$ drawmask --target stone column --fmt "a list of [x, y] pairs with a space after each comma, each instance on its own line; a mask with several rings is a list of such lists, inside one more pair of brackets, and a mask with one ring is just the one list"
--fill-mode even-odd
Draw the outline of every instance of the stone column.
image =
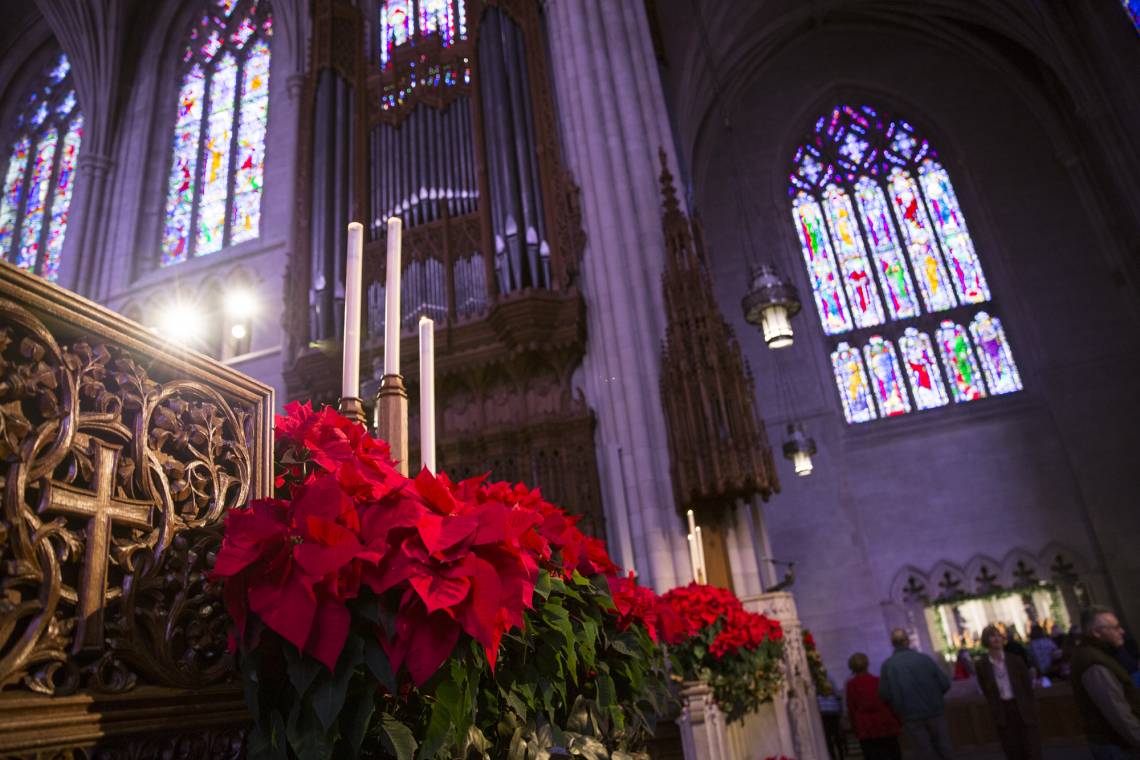
[[[829, 756], [803, 641], [803, 633], [793, 595], [789, 592], [782, 591], [741, 598], [746, 609], [763, 614], [780, 622], [784, 633], [784, 663], [786, 683], [772, 704], [775, 711], [767, 713], [767, 705], [758, 715], [745, 720], [738, 730], [741, 734], [733, 739], [744, 746], [759, 746], [757, 742], [768, 744], [765, 748], [768, 754], [786, 754], [800, 760], [827, 760]], [[780, 741], [780, 752], [773, 752], [772, 743]]]
[[78, 176], [83, 180], [78, 183], [69, 214], [70, 219], [65, 244], [65, 255], [61, 262], [60, 285], [91, 298], [98, 292], [96, 286], [97, 267], [100, 260], [100, 239], [106, 228], [100, 221], [106, 210], [105, 199], [108, 193], [108, 181], [115, 161], [104, 155], [84, 151], [81, 145], [78, 163]]
[[680, 715], [676, 720], [680, 730], [685, 760], [734, 760], [745, 757], [731, 751], [725, 721], [715, 701], [710, 687], [702, 683], [687, 683], [681, 693], [682, 706]]
[[599, 420], [596, 442], [601, 467], [607, 523], [617, 539], [614, 548], [620, 562], [637, 570], [643, 582], [661, 591], [691, 580], [685, 534], [673, 500], [665, 424], [659, 393], [659, 362], [665, 322], [661, 278], [665, 257], [661, 203], [657, 183], [659, 146], [665, 149], [675, 174], [677, 164], [643, 3], [607, 0], [545, 0], [554, 84], [568, 165], [581, 189], [587, 244], [582, 267], [589, 342], [583, 368], [585, 394]]

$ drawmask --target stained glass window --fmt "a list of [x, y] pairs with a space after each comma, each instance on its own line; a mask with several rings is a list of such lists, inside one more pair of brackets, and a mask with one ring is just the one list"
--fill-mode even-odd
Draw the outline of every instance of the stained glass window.
[[989, 390], [992, 395], [1000, 395], [1014, 392], [1022, 389], [1022, 383], [999, 319], [991, 316], [983, 311], [976, 315], [970, 326], [970, 331], [975, 343]]
[[947, 405], [948, 398], [938, 366], [930, 337], [913, 327], [907, 327], [899, 341], [899, 347], [904, 367], [909, 380], [911, 391], [916, 405], [919, 410], [929, 409]]
[[387, 68], [392, 61], [396, 49], [410, 42], [434, 38], [445, 48], [467, 38], [466, 0], [386, 0], [379, 5], [379, 55], [381, 69]]
[[1137, 32], [1140, 33], [1140, 0], [1121, 0], [1125, 11]]
[[992, 294], [950, 175], [932, 145], [907, 121], [870, 107], [841, 104], [816, 120], [813, 131], [794, 153], [788, 184], [793, 220], [824, 333], [844, 338], [830, 355], [847, 422], [855, 423], [947, 406], [951, 398], [959, 402], [1018, 391], [1023, 387], [1000, 321], [978, 307], [991, 302]]
[[827, 222], [856, 326], [863, 327], [879, 325], [884, 321], [882, 306], [874, 280], [873, 270], [864, 249], [862, 236], [858, 228], [850, 198], [845, 190], [830, 184], [824, 191], [824, 204]]
[[179, 94], [167, 191], [161, 262], [163, 266], [206, 254], [259, 236], [266, 128], [268, 120], [268, 88], [272, 23], [267, 0], [212, 0], [205, 14], [193, 24], [183, 56], [184, 68]]
[[47, 68], [17, 117], [17, 131], [2, 174], [4, 181], [0, 203], [0, 255], [19, 266], [51, 280], [57, 280], [83, 131], [83, 123], [71, 79], [70, 65], [65, 55], [60, 54]]
[[928, 158], [919, 169], [919, 176], [929, 211], [942, 241], [957, 296], [962, 303], [979, 303], [989, 300], [990, 292], [975, 253], [973, 245], [946, 170]]
[[948, 320], [944, 320], [937, 332], [937, 338], [954, 400], [958, 402], [964, 402], [981, 398], [986, 395], [978, 365], [967, 331], [960, 325]]
[[872, 400], [862, 356], [857, 348], [853, 348], [845, 342], [841, 342], [831, 356], [834, 374], [842, 402], [847, 422], [852, 424], [865, 422], [875, 419], [877, 415]]
[[824, 228], [823, 217], [818, 203], [810, 196], [805, 193], [797, 197], [793, 205], [793, 215], [821, 321], [827, 334], [836, 334], [852, 329], [852, 323], [847, 307], [827, 232]]
[[909, 270], [897, 242], [885, 196], [881, 187], [868, 177], [861, 177], [856, 184], [855, 191], [862, 221], [867, 232], [867, 238], [875, 260], [887, 307], [892, 319], [902, 319], [917, 316], [920, 310]]
[[878, 335], [872, 335], [863, 349], [870, 376], [870, 380], [882, 417], [894, 416], [910, 412], [911, 406], [904, 386], [904, 382], [894, 347]]

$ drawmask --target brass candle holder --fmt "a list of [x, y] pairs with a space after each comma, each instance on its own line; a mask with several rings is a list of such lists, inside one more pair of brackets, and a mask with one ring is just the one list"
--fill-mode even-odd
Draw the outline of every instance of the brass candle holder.
[[387, 441], [390, 447], [392, 457], [397, 463], [397, 470], [406, 477], [409, 473], [408, 456], [408, 395], [403, 376], [398, 374], [384, 374], [376, 398], [376, 436]]
[[339, 413], [351, 421], [361, 424], [367, 425], [367, 420], [364, 406], [362, 400], [356, 397], [342, 397], [339, 402], [338, 408]]

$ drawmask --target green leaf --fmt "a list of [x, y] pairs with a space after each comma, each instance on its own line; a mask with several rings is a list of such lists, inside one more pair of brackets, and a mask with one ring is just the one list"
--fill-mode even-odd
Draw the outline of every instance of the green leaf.
[[349, 682], [358, 666], [363, 661], [363, 640], [358, 636], [350, 635], [338, 660], [336, 672], [330, 675], [323, 674], [316, 682], [310, 702], [325, 731], [329, 731], [343, 707], [347, 694]]
[[545, 600], [549, 597], [552, 589], [551, 576], [547, 571], [541, 571], [539, 574], [535, 584], [534, 591], [535, 594]]
[[324, 760], [332, 757], [333, 743], [322, 729], [316, 717], [303, 701], [297, 701], [290, 712], [286, 730], [289, 744], [298, 760]]
[[399, 760], [412, 760], [416, 750], [417, 744], [411, 731], [406, 725], [387, 713], [382, 713], [380, 717], [381, 730], [383, 735], [382, 740], [385, 748]]
[[436, 756], [437, 752], [445, 745], [451, 732], [451, 720], [446, 708], [438, 702], [433, 706], [430, 720], [417, 756], [418, 760], [427, 760]]
[[610, 640], [609, 647], [620, 653], [632, 657], [638, 657], [639, 654], [635, 646], [624, 635]]
[[303, 697], [306, 692], [316, 678], [324, 670], [327, 674], [327, 669], [317, 660], [300, 652], [291, 646], [287, 645], [283, 647], [287, 662], [287, 671], [290, 681], [299, 697]]
[[599, 674], [595, 681], [597, 690], [597, 700], [600, 707], [606, 708], [616, 703], [616, 687], [612, 676]]
[[528, 717], [529, 711], [526, 704], [519, 695], [516, 690], [511, 690], [506, 697], [507, 706], [514, 711], [521, 720], [525, 721]]
[[391, 694], [395, 694], [397, 690], [397, 684], [395, 675], [391, 667], [390, 661], [379, 642], [370, 637], [364, 641], [364, 657], [369, 670], [384, 688]]
[[357, 758], [376, 706], [372, 688], [363, 688], [353, 692], [347, 702], [347, 707], [344, 712], [344, 718], [341, 723], [342, 743], [337, 748], [347, 749], [353, 758]]

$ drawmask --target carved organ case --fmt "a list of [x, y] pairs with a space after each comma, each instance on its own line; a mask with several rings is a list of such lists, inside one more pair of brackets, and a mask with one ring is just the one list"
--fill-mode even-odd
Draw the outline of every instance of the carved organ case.
[[[546, 61], [543, 27], [538, 0], [378, 0], [358, 6], [343, 0], [316, 0], [311, 66], [304, 88], [299, 150], [297, 229], [289, 283], [292, 307], [285, 319], [293, 362], [286, 375], [290, 396], [334, 403], [338, 387], [346, 224], [356, 219], [366, 225], [362, 365], [378, 367], [383, 350], [386, 219], [398, 215], [404, 222], [402, 289], [403, 371], [412, 395], [411, 414], [416, 417], [417, 348], [413, 335], [421, 315], [435, 319], [437, 332], [437, 415], [440, 467], [456, 477], [491, 471], [496, 478], [527, 481], [566, 507], [585, 515], [585, 528], [604, 534], [593, 436], [594, 418], [582, 399], [572, 392], [571, 377], [585, 353], [584, 307], [575, 277], [584, 244], [576, 187], [562, 165]], [[415, 419], [411, 420], [413, 471], [418, 463]]]

